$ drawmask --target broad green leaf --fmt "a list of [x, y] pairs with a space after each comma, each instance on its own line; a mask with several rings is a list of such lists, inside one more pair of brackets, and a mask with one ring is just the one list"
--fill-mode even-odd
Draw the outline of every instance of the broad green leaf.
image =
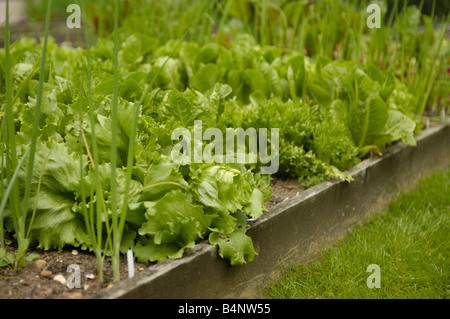
[[246, 261], [252, 261], [257, 255], [253, 245], [252, 239], [245, 234], [246, 230], [246, 218], [242, 214], [238, 214], [238, 220], [236, 228], [232, 233], [226, 234], [222, 234], [218, 232], [212, 232], [209, 236], [209, 242], [214, 245], [218, 246], [220, 256], [229, 260], [231, 265], [241, 265], [246, 263]]
[[38, 195], [33, 196], [30, 200], [31, 209], [36, 207], [36, 215], [32, 226], [31, 237], [32, 241], [39, 243], [37, 247], [44, 250], [55, 249], [61, 249], [66, 245], [78, 246], [81, 244], [90, 244], [89, 238], [85, 230], [85, 223], [81, 214], [80, 215], [71, 210], [74, 205], [73, 197], [59, 195], [55, 193], [50, 189], [42, 188]]
[[332, 102], [331, 96], [331, 92], [325, 88], [317, 84], [309, 82], [308, 85], [309, 92], [314, 99], [316, 101], [322, 105], [327, 105]]
[[143, 57], [142, 58], [141, 47], [141, 42], [139, 38], [134, 34], [133, 34], [129, 36], [128, 36], [123, 44], [121, 53], [120, 57], [122, 61], [126, 64], [131, 64], [139, 62]]
[[157, 81], [155, 81], [154, 88], [183, 90], [185, 87], [181, 79], [182, 61], [167, 56], [163, 56], [158, 58], [153, 62], [151, 71], [149, 72], [148, 77], [150, 82], [157, 74], [158, 76]]
[[157, 245], [151, 239], [144, 242], [143, 237], [141, 237], [139, 242], [132, 248], [136, 257], [139, 262], [161, 262], [169, 258], [174, 259], [181, 258], [185, 249], [193, 247], [193, 243], [187, 246], [181, 247], [176, 243], [165, 243]]
[[394, 89], [395, 87], [395, 77], [393, 73], [389, 71], [387, 71], [381, 72], [378, 68], [373, 65], [369, 65], [366, 69], [367, 74], [370, 76], [372, 80], [377, 81], [380, 86], [380, 95], [383, 99], [384, 101], [388, 101], [387, 100]]
[[198, 90], [203, 93], [210, 89], [214, 87], [214, 85], [219, 81], [220, 77], [220, 71], [216, 64], [209, 63], [199, 69], [195, 74], [193, 82], [194, 88]]
[[[56, 142], [50, 143], [45, 143], [39, 142], [34, 161], [34, 167], [32, 183], [35, 190], [38, 183], [56, 193], [74, 193], [79, 191], [80, 183], [80, 178], [79, 174], [80, 170], [80, 159], [78, 154], [70, 153], [69, 150], [65, 144]], [[25, 159], [24, 165], [19, 173], [19, 177], [21, 180], [25, 180], [27, 162], [29, 161]], [[83, 166], [86, 167], [87, 163], [87, 158], [83, 155]]]
[[249, 208], [247, 212], [247, 213], [250, 217], [259, 218], [260, 218], [265, 210], [264, 209], [264, 204], [263, 206], [264, 200], [263, 194], [258, 188], [254, 188], [251, 195]]
[[0, 247], [0, 267], [3, 267], [14, 264], [15, 260], [16, 261], [15, 257], [11, 253], [7, 252], [5, 248], [4, 247]]
[[216, 120], [214, 124], [216, 124], [221, 114], [223, 113], [225, 100], [232, 92], [232, 88], [228, 85], [226, 84], [216, 83], [214, 87], [210, 90], [206, 92], [206, 96], [208, 97], [210, 104], [213, 104], [213, 109], [217, 109], [216, 117], [215, 121]]
[[385, 103], [382, 99], [378, 97], [370, 98], [366, 103], [367, 108], [363, 116], [365, 115], [363, 131], [359, 142], [359, 146], [365, 145], [372, 135], [377, 135], [384, 131], [384, 128], [388, 118], [387, 107]]
[[202, 63], [205, 64], [215, 64], [216, 61], [218, 57], [219, 52], [219, 48], [218, 44], [214, 43], [208, 43], [200, 49], [196, 58], [196, 62], [200, 64]]
[[[112, 120], [110, 116], [98, 114], [96, 119], [95, 126], [95, 133], [97, 141], [99, 154], [99, 162], [109, 162], [111, 157], [111, 139], [113, 127]], [[116, 133], [114, 133], [118, 135], [117, 141], [118, 149], [118, 165], [123, 165], [126, 160], [126, 156], [128, 149], [128, 143], [125, 133], [120, 125]], [[93, 131], [89, 120], [85, 119], [86, 126], [86, 130], [85, 134], [90, 149], [93, 149], [91, 144]], [[125, 117], [123, 117], [121, 122], [128, 122], [132, 119], [130, 114]]]
[[41, 256], [39, 254], [31, 253], [27, 255], [25, 259], [28, 261], [33, 262], [41, 258]]
[[180, 190], [188, 188], [188, 184], [179, 171], [179, 165], [157, 157], [149, 167], [145, 175], [142, 190], [144, 200], [152, 201], [157, 200], [165, 194], [172, 190]]
[[210, 165], [202, 165], [192, 176], [191, 188], [195, 195], [202, 204], [209, 207], [226, 212], [235, 212], [249, 203], [249, 189], [244, 180], [241, 174], [238, 170], [226, 166]]
[[239, 70], [234, 69], [230, 71], [229, 70], [227, 77], [227, 83], [231, 86], [233, 93], [233, 95], [237, 96], [240, 100], [244, 100], [245, 98], [244, 83], [244, 79], [243, 72]]
[[366, 129], [367, 135], [375, 134], [384, 130], [384, 127], [388, 118], [387, 107], [383, 100], [378, 97], [370, 98], [367, 103], [367, 107], [365, 127]]
[[186, 43], [181, 47], [180, 52], [180, 57], [186, 71], [188, 78], [188, 83], [189, 87], [193, 87], [194, 85], [194, 76], [197, 70], [197, 64], [196, 60], [199, 52], [199, 46], [195, 43]]
[[256, 91], [260, 91], [267, 97], [269, 97], [269, 85], [267, 80], [262, 72], [256, 69], [246, 69], [244, 74], [246, 82], [247, 82], [250, 88], [250, 93], [252, 93]]
[[159, 115], [164, 118], [174, 117], [173, 118], [180, 122], [181, 126], [185, 128], [193, 124], [195, 116], [191, 109], [194, 104], [195, 95], [188, 93], [183, 93], [176, 91], [172, 91], [169, 96], [169, 100], [162, 105], [159, 110]]
[[355, 94], [356, 96], [351, 99], [352, 106], [350, 109], [349, 120], [351, 121], [350, 126], [355, 143], [359, 148], [372, 143], [372, 137], [377, 135], [382, 134], [388, 117], [388, 109], [386, 103], [376, 93], [379, 89], [379, 84], [375, 81], [371, 80], [367, 74], [360, 70], [356, 70], [355, 75]]
[[139, 234], [149, 236], [153, 239], [153, 243], [148, 244], [152, 248], [148, 259], [152, 261], [156, 260], [161, 261], [167, 258], [173, 258], [180, 255], [186, 248], [193, 247], [196, 241], [202, 238], [204, 233], [210, 225], [211, 221], [211, 216], [204, 215], [202, 206], [193, 204], [187, 195], [178, 190], [175, 190], [168, 193], [158, 201], [149, 205], [146, 214], [147, 221], [142, 226], [139, 230]]
[[288, 63], [287, 74], [287, 78], [291, 97], [294, 101], [297, 98], [303, 97], [304, 93], [305, 82], [306, 76], [306, 70], [305, 66], [304, 57], [300, 55], [290, 59]]
[[416, 146], [418, 144], [414, 138], [414, 132], [416, 124], [413, 120], [404, 114], [396, 110], [389, 110], [389, 116], [386, 125], [384, 135], [388, 137], [387, 142], [402, 141], [412, 146]]

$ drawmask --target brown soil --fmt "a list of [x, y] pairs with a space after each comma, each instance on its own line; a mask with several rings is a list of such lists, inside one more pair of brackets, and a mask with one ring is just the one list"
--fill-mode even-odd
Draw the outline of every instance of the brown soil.
[[[36, 265], [36, 261], [28, 261], [25, 267], [16, 272], [11, 267], [6, 267], [0, 268], [0, 299], [70, 299], [93, 298], [99, 291], [110, 288], [114, 283], [113, 278], [113, 271], [110, 257], [104, 260], [104, 282], [100, 283], [97, 279], [96, 260], [95, 256], [88, 252], [77, 249], [72, 249], [60, 251], [48, 251], [46, 252], [30, 249], [29, 254], [36, 254], [40, 255], [39, 263], [45, 262], [46, 266], [41, 269]], [[54, 280], [55, 276], [62, 275], [67, 281], [72, 272], [67, 272], [67, 267], [72, 264], [80, 265], [80, 279], [81, 283], [80, 288], [68, 288], [67, 285]], [[120, 262], [121, 280], [128, 278], [128, 270], [125, 256]], [[135, 273], [145, 270], [150, 264], [135, 263]], [[15, 254], [15, 249], [12, 247], [6, 247], [10, 253]]]
[[[40, 257], [38, 263], [45, 264], [45, 267], [41, 269], [36, 265], [36, 261], [28, 261], [25, 267], [16, 272], [11, 267], [4, 267], [0, 268], [0, 299], [65, 299], [94, 298], [101, 291], [114, 285], [112, 264], [110, 258], [106, 258], [104, 262], [104, 282], [98, 282], [97, 277], [96, 258], [92, 253], [78, 249], [69, 248], [62, 251], [49, 251], [45, 252], [40, 250], [30, 249], [28, 254], [38, 254]], [[293, 197], [305, 189], [294, 179], [274, 179], [272, 183], [273, 196], [265, 205], [268, 210], [288, 198]], [[72, 272], [67, 272], [67, 267], [72, 264], [80, 265], [81, 283], [80, 288], [68, 288], [67, 285], [54, 280], [55, 276], [62, 275], [67, 281]], [[128, 278], [128, 269], [125, 255], [121, 260], [120, 268], [121, 272], [121, 280]], [[148, 268], [151, 264], [135, 263], [135, 272], [136, 274]], [[7, 250], [14, 255], [16, 251], [14, 247], [8, 245]]]
[[307, 189], [303, 186], [296, 180], [298, 179], [288, 178], [286, 179], [274, 178], [271, 184], [272, 190], [272, 197], [269, 201], [265, 203], [265, 208], [269, 209], [289, 198], [295, 197], [299, 193]]

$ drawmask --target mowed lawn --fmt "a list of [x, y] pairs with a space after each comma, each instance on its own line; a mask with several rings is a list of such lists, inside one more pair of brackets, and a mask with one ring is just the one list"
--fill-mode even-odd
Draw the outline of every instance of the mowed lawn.
[[[347, 237], [328, 250], [323, 252], [321, 259], [308, 265], [293, 265], [284, 271], [282, 276], [277, 280], [269, 283], [265, 290], [261, 290], [261, 297], [270, 298], [343, 298], [348, 299], [371, 298], [394, 299], [427, 298], [439, 299], [450, 297], [450, 177], [450, 167], [422, 180], [414, 190], [400, 195], [396, 202], [392, 203], [387, 211], [383, 212], [364, 225], [356, 227]], [[380, 288], [368, 288], [378, 283]]]

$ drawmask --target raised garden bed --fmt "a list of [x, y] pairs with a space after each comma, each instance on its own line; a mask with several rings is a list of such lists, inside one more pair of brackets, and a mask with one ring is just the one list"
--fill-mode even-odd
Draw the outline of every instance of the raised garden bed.
[[[382, 157], [373, 157], [365, 160], [348, 171], [356, 180], [350, 184], [339, 181], [328, 181], [306, 190], [292, 180], [273, 180], [273, 198], [265, 204], [272, 210], [247, 228], [259, 255], [253, 261], [241, 266], [230, 266], [228, 261], [219, 258], [216, 247], [205, 242], [187, 251], [181, 259], [167, 261], [153, 265], [135, 263], [136, 276], [128, 280], [126, 257], [121, 258], [121, 282], [112, 282], [112, 267], [109, 258], [105, 261], [105, 282], [97, 283], [95, 257], [91, 254], [78, 249], [69, 248], [63, 251], [46, 252], [30, 250], [41, 255], [40, 259], [46, 262], [41, 270], [32, 262], [28, 262], [26, 267], [18, 273], [2, 267], [0, 286], [0, 298], [105, 298], [109, 299], [122, 298], [236, 298], [255, 297], [268, 279], [276, 277], [282, 267], [290, 263], [305, 263], [319, 256], [320, 251], [344, 236], [349, 228], [362, 222], [374, 212], [382, 210], [400, 191], [413, 187], [420, 178], [450, 164], [450, 126], [438, 126], [425, 130], [417, 140], [417, 147], [408, 146], [402, 143], [387, 149]], [[71, 264], [78, 264], [81, 270], [81, 289], [71, 289], [52, 279], [59, 275], [68, 278], [67, 267]], [[42, 270], [51, 271], [43, 276]]]
[[228, 262], [219, 258], [217, 254], [217, 247], [204, 243], [199, 244], [186, 252], [182, 259], [168, 260], [150, 267], [133, 278], [122, 281], [94, 296], [94, 298], [249, 298], [255, 297], [268, 278], [273, 278], [279, 273], [280, 268], [292, 262], [305, 263], [317, 257], [322, 249], [344, 236], [349, 228], [363, 221], [373, 213], [384, 209], [399, 192], [413, 187], [420, 178], [439, 168], [450, 165], [450, 126], [437, 126], [423, 131], [422, 135], [416, 138], [417, 148], [401, 143], [387, 149], [381, 157], [373, 157], [365, 160], [348, 171], [356, 181], [349, 183], [336, 180], [321, 183], [277, 205], [268, 213], [248, 227], [248, 235], [252, 238], [258, 254], [254, 261], [241, 266], [230, 266]]

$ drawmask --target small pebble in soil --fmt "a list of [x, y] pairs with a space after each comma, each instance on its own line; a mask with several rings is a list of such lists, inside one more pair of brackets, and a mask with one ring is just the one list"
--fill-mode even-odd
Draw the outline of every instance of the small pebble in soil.
[[36, 260], [35, 263], [35, 264], [37, 268], [42, 270], [46, 267], [47, 263], [45, 260], [39, 259], [40, 260]]
[[52, 275], [52, 271], [48, 270], [44, 270], [42, 271], [41, 271], [40, 275], [45, 278], [47, 278], [51, 276]]
[[78, 251], [76, 250], [72, 250], [72, 255], [78, 255]]
[[57, 275], [52, 279], [54, 280], [61, 283], [62, 285], [66, 285], [67, 283], [67, 282], [64, 276], [60, 274], [58, 275]]
[[95, 279], [95, 275], [90, 273], [91, 274], [87, 274], [84, 276], [88, 279], [92, 279], [91, 280]]

